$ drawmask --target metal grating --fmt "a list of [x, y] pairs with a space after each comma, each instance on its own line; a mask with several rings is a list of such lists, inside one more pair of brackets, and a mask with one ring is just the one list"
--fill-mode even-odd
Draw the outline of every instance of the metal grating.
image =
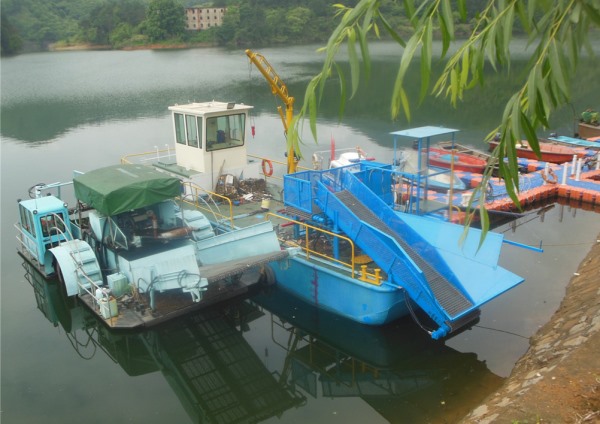
[[[416, 252], [396, 233], [351, 193], [345, 190], [335, 194], [338, 199], [355, 214], [358, 218], [391, 237], [403, 248], [422, 271], [435, 297], [439, 303], [452, 318], [474, 306], [464, 295], [424, 259]], [[374, 243], [371, 247], [380, 250]], [[394, 269], [394, 273], [399, 272], [399, 267]]]

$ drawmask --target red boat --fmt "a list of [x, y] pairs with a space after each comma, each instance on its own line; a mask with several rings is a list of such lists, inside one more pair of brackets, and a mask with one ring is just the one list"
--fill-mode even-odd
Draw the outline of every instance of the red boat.
[[[543, 161], [553, 163], [563, 163], [572, 161], [574, 155], [581, 157], [585, 156], [585, 149], [573, 148], [558, 144], [539, 142], [541, 158], [533, 151], [524, 139], [521, 143], [516, 145], [516, 152], [518, 157], [523, 158]], [[499, 142], [494, 140], [489, 142], [489, 147], [490, 151], [496, 148]]]
[[454, 152], [442, 148], [430, 147], [429, 152], [429, 161], [430, 165], [449, 169], [452, 167], [451, 163], [453, 160], [453, 170], [460, 171], [478, 173], [482, 174], [488, 162], [483, 158], [467, 154], [468, 153]]

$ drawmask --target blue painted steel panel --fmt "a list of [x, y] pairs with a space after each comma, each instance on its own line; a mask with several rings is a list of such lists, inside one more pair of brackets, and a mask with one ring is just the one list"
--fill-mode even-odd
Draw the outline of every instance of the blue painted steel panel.
[[381, 325], [394, 320], [408, 313], [404, 291], [389, 285], [378, 286], [345, 276], [338, 271], [331, 270], [318, 265], [298, 256], [294, 256], [285, 260], [270, 264], [275, 274], [278, 286], [311, 304], [367, 325]]

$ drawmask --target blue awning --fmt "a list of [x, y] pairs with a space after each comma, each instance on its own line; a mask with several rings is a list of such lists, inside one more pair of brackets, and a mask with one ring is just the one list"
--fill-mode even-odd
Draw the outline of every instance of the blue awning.
[[458, 132], [460, 130], [455, 129], [433, 126], [423, 126], [425, 127], [420, 127], [404, 130], [392, 132], [389, 134], [396, 136], [409, 137], [412, 139], [419, 139], [431, 137], [441, 135], [450, 134]]

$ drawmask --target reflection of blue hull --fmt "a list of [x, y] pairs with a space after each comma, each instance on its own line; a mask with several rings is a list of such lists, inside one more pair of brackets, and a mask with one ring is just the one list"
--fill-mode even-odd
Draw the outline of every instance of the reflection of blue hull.
[[296, 256], [292, 256], [287, 260], [271, 263], [278, 285], [282, 288], [309, 303], [361, 323], [371, 325], [380, 325], [394, 320], [408, 313], [404, 291], [396, 287], [385, 284], [378, 286], [347, 277], [318, 264]]

